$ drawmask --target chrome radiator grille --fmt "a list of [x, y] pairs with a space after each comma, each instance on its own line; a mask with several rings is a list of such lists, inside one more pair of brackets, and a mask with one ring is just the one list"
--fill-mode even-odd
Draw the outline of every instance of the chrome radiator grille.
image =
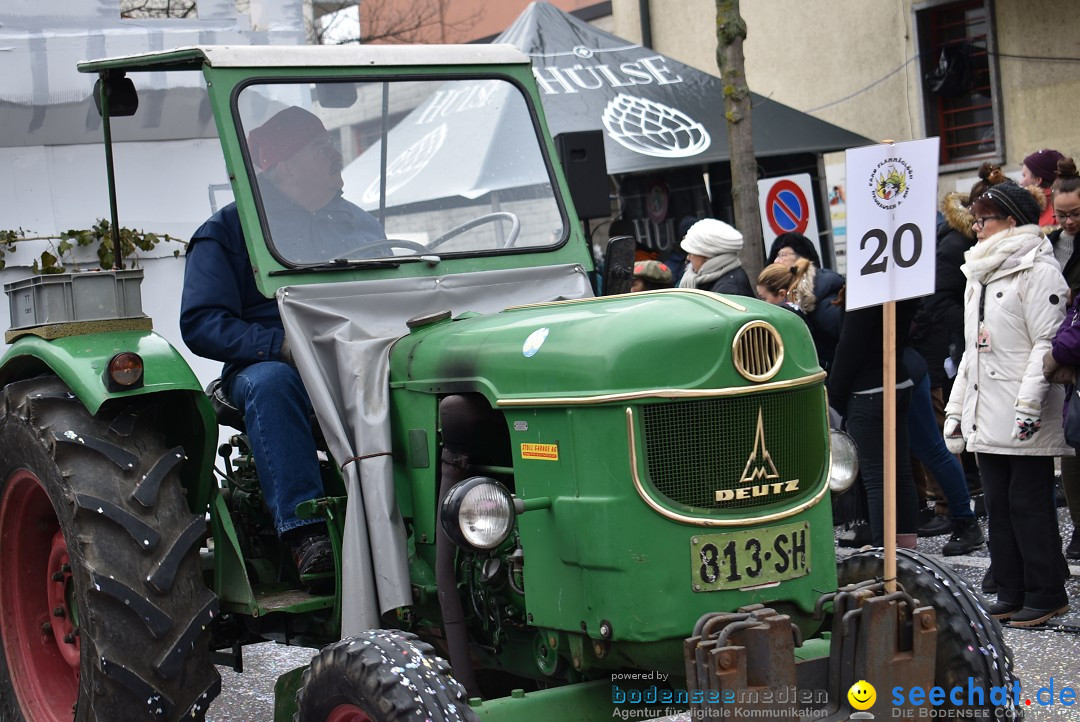
[[784, 350], [783, 345], [777, 332], [771, 325], [763, 321], [755, 321], [746, 325], [737, 333], [733, 344], [732, 359], [736, 368], [743, 377], [755, 382], [762, 382], [772, 378], [779, 370], [783, 362]]
[[[699, 511], [755, 508], [786, 503], [809, 495], [818, 484], [828, 461], [828, 438], [824, 422], [824, 395], [820, 384], [792, 389], [719, 398], [654, 404], [641, 407], [647, 483], [662, 501]], [[790, 481], [799, 480], [798, 490], [791, 490]], [[763, 486], [768, 486], [764, 493], [752, 494]], [[717, 496], [731, 497], [718, 501]]]

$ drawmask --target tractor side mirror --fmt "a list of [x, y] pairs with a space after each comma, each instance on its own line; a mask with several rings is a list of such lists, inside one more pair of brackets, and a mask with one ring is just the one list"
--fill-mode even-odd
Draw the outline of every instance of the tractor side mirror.
[[629, 293], [632, 286], [636, 247], [635, 239], [630, 236], [618, 236], [610, 239], [605, 250], [605, 258], [601, 289], [604, 296]]
[[102, 84], [104, 80], [109, 117], [125, 117], [134, 115], [138, 107], [138, 97], [132, 80], [122, 73], [102, 73], [95, 83], [93, 91], [94, 103], [100, 117], [102, 113]]

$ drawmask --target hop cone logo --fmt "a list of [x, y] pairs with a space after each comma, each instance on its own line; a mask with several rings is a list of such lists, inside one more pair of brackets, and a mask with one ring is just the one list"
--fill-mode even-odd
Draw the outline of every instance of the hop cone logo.
[[[443, 145], [447, 136], [447, 124], [442, 123], [410, 146], [391, 161], [387, 168], [386, 194], [389, 196], [415, 178], [430, 162]], [[362, 194], [362, 203], [371, 204], [379, 200], [381, 176], [376, 176]]]
[[630, 150], [650, 156], [666, 158], [678, 158], [696, 155], [709, 147], [712, 138], [702, 125], [681, 111], [657, 102], [620, 93], [607, 104], [602, 116], [602, 120], [611, 138]]

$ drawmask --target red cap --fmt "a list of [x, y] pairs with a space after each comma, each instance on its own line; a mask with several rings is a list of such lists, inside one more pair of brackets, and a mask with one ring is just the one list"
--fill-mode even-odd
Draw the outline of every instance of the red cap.
[[293, 106], [284, 109], [273, 116], [261, 126], [250, 131], [248, 138], [249, 151], [256, 167], [261, 170], [265, 170], [292, 156], [311, 141], [327, 132], [322, 122], [316, 115], [302, 108]]

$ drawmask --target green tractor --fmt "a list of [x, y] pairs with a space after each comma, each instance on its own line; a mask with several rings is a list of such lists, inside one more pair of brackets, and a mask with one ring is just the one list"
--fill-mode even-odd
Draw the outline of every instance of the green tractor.
[[[327, 496], [300, 505], [299, 516], [326, 520], [338, 568], [329, 591], [312, 594], [275, 535], [240, 418], [215, 404], [179, 353], [152, 329], [138, 302], [138, 270], [48, 276], [13, 285], [11, 347], [0, 363], [3, 409], [0, 424], [0, 718], [32, 720], [201, 720], [222, 685], [215, 663], [241, 668], [243, 646], [269, 640], [321, 649], [309, 664], [278, 679], [276, 720], [583, 720], [655, 716], [674, 709], [763, 711], [798, 701], [788, 718], [848, 719], [847, 690], [860, 679], [879, 686], [878, 713], [888, 710], [887, 685], [1004, 686], [1014, 678], [999, 626], [962, 581], [929, 558], [901, 553], [895, 591], [885, 587], [880, 549], [836, 561], [830, 493], [853, 479], [853, 450], [830, 435], [824, 380], [807, 329], [794, 313], [754, 300], [680, 289], [626, 295], [626, 243], [609, 246], [603, 296], [594, 296], [595, 263], [549, 134], [527, 56], [505, 47], [199, 47], [85, 62], [79, 70], [96, 74], [112, 186], [111, 123], [136, 111], [134, 73], [202, 72], [259, 291], [277, 300], [326, 443], [319, 457]], [[295, 246], [273, 220], [247, 140], [250, 130], [288, 105], [305, 107], [334, 131], [344, 160], [344, 196], [379, 219], [387, 238], [342, 254]]]

